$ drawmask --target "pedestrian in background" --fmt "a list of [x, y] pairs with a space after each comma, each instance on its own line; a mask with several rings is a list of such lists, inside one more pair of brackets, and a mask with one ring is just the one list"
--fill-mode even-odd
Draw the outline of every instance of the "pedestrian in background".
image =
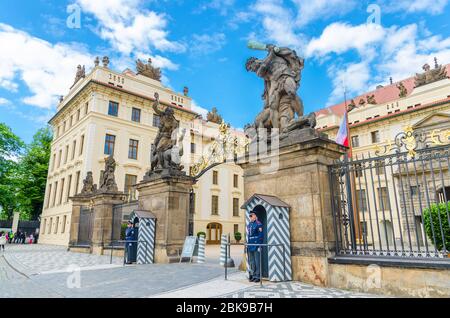
[[0, 235], [0, 250], [4, 251], [5, 250], [5, 246], [7, 241], [6, 240], [6, 234], [3, 232], [1, 232]]

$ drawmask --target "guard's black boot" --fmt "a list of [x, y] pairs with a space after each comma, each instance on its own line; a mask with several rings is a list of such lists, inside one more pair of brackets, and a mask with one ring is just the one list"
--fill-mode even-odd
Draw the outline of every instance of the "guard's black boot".
[[249, 275], [249, 282], [252, 282], [253, 280], [253, 276], [251, 275]]

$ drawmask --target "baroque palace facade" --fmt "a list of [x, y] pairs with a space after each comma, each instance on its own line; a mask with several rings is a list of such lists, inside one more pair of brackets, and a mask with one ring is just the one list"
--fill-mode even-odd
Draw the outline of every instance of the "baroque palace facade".
[[[117, 163], [116, 172], [116, 179], [119, 189], [127, 195], [130, 202], [136, 199], [135, 184], [141, 181], [150, 167], [151, 146], [158, 132], [159, 118], [152, 110], [153, 96], [158, 93], [162, 105], [172, 107], [181, 129], [186, 129], [183, 161], [186, 171], [199, 160], [203, 153], [219, 133], [219, 116], [215, 112], [208, 114], [207, 121], [191, 109], [191, 100], [186, 87], [181, 95], [161, 85], [159, 69], [151, 67], [151, 61], [147, 64], [137, 61], [137, 74], [127, 68], [122, 74], [108, 68], [109, 60], [106, 56], [101, 63], [96, 59], [95, 66], [89, 74], [85, 74], [84, 67], [79, 66], [75, 81], [68, 94], [60, 100], [56, 115], [49, 121], [54, 133], [40, 232], [39, 242], [45, 244], [68, 245], [69, 241], [72, 207], [70, 198], [81, 191], [86, 174], [91, 170], [95, 184], [99, 179], [106, 157], [112, 154]], [[242, 168], [233, 164], [223, 164], [205, 173], [194, 186], [194, 203], [191, 209], [191, 235], [201, 231], [207, 234], [207, 242], [211, 244], [219, 243], [221, 233], [244, 232], [244, 214], [240, 207], [243, 202], [243, 191]], [[231, 130], [232, 135], [242, 135], [239, 131]]]
[[410, 235], [416, 246], [423, 246], [427, 241], [421, 212], [427, 207], [426, 198], [442, 202], [446, 198], [450, 198], [450, 171], [439, 167], [437, 162], [435, 167], [423, 166], [419, 160], [409, 164], [409, 171], [400, 170], [388, 159], [376, 159], [394, 153], [396, 137], [403, 132], [407, 132], [424, 134], [428, 140], [435, 140], [434, 145], [450, 143], [450, 80], [446, 74], [450, 74], [450, 65], [442, 66], [436, 64], [434, 69], [424, 65], [424, 73], [403, 80], [386, 86], [378, 86], [375, 91], [368, 92], [342, 103], [317, 111], [317, 128], [334, 141], [347, 108], [348, 110], [349, 142], [352, 149], [352, 160], [357, 162], [372, 158], [381, 165], [355, 172], [353, 190], [357, 204], [357, 232], [363, 233], [368, 245], [381, 243], [385, 247], [387, 241], [391, 246], [394, 241], [401, 242], [401, 235]]

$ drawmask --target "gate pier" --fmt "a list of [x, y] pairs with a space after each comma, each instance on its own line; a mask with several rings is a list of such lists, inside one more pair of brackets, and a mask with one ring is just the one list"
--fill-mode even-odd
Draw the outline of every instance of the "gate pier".
[[[268, 154], [258, 154], [258, 162], [248, 162], [241, 164], [244, 171], [244, 185], [245, 199], [247, 200], [255, 194], [275, 196], [290, 206], [290, 231], [292, 270], [292, 279], [326, 287], [328, 283], [328, 259], [333, 253], [335, 246], [328, 167], [345, 152], [345, 148], [317, 133], [313, 132], [295, 140], [285, 140], [281, 145], [278, 151], [273, 150]], [[276, 162], [278, 159], [278, 166], [272, 171], [267, 171], [268, 162]]]
[[154, 263], [169, 263], [178, 262], [184, 241], [188, 235], [190, 194], [194, 179], [183, 174], [164, 176], [166, 177], [159, 176], [155, 178], [146, 179], [137, 185], [137, 189], [139, 192], [139, 210], [151, 211], [156, 216], [156, 231], [154, 257]]

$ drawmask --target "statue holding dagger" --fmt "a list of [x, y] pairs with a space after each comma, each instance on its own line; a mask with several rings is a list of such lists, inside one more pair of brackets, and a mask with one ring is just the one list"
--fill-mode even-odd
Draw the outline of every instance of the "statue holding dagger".
[[266, 45], [256, 42], [250, 42], [247, 47], [257, 50], [265, 50], [269, 54], [262, 60], [252, 57], [247, 60], [246, 65], [247, 70], [255, 73], [260, 77], [264, 79], [264, 92], [262, 96], [264, 103], [263, 110], [257, 116], [253, 128], [265, 128], [269, 129], [276, 128], [280, 129], [281, 135], [286, 134], [290, 131], [296, 129], [300, 129], [304, 127], [315, 127], [316, 122], [314, 113], [308, 116], [303, 116], [303, 103], [297, 92], [300, 86], [301, 77], [301, 73], [304, 67], [304, 59], [298, 56], [295, 51], [288, 48], [281, 48], [270, 44]]

